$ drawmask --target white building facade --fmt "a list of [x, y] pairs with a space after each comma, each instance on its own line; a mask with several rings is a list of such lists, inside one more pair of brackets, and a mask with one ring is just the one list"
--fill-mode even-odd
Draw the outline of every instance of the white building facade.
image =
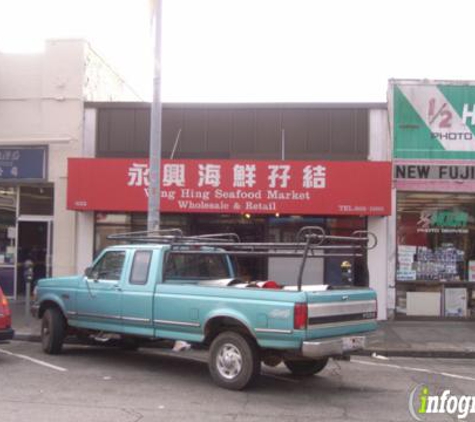
[[84, 156], [84, 102], [88, 100], [118, 101], [139, 99], [118, 75], [82, 40], [52, 40], [46, 42], [44, 52], [37, 54], [0, 54], [0, 285], [9, 297], [17, 297], [25, 292], [24, 268], [23, 264], [28, 258], [34, 262], [35, 278], [73, 274], [76, 270], [76, 230], [77, 214], [66, 210], [67, 158]]

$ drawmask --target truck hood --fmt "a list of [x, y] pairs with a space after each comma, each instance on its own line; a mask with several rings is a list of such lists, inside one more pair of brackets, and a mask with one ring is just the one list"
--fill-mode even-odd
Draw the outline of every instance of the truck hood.
[[53, 287], [57, 286], [68, 287], [77, 287], [79, 280], [83, 277], [79, 276], [70, 276], [68, 277], [60, 277], [46, 278], [38, 280], [37, 286], [40, 287]]

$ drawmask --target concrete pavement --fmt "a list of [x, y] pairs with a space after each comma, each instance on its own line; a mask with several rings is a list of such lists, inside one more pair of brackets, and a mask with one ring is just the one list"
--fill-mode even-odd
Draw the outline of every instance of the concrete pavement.
[[[475, 358], [475, 320], [407, 321], [380, 321], [379, 330], [369, 336], [367, 347], [363, 354], [389, 356], [431, 357], [446, 358]], [[15, 301], [11, 300], [10, 305], [12, 312], [13, 327], [15, 331], [15, 339], [22, 340], [39, 341], [40, 335], [40, 323], [25, 312], [25, 303], [22, 299]]]

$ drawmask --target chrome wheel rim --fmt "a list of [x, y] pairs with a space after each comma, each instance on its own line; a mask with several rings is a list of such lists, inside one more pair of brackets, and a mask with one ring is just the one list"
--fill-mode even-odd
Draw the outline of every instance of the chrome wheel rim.
[[237, 347], [230, 343], [225, 343], [220, 349], [217, 355], [216, 360], [217, 368], [220, 375], [227, 380], [231, 380], [237, 377], [240, 373], [242, 369], [242, 357], [241, 353]]

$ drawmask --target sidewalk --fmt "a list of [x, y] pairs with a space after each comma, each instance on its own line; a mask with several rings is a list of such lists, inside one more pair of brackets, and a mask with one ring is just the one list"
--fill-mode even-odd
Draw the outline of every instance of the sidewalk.
[[[369, 335], [366, 349], [362, 354], [392, 356], [455, 358], [475, 358], [475, 321], [460, 320], [456, 321], [381, 321], [377, 332]], [[15, 340], [40, 341], [40, 322], [25, 314], [25, 302], [21, 300], [15, 301], [11, 300], [10, 305], [12, 312], [13, 327], [15, 331]]]

